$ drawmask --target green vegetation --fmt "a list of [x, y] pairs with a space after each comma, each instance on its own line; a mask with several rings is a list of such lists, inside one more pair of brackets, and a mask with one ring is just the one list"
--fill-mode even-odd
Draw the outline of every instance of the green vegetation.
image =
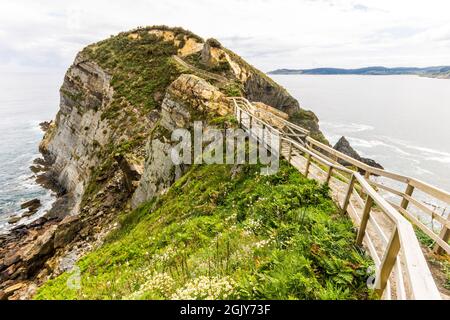
[[349, 218], [340, 214], [328, 194], [328, 187], [306, 179], [290, 166], [283, 162], [278, 174], [270, 176], [260, 176], [258, 166], [233, 166], [221, 165], [195, 166], [171, 187], [168, 193], [156, 200], [151, 201], [130, 213], [122, 216], [120, 227], [111, 234], [103, 246], [84, 257], [77, 263], [81, 273], [81, 289], [70, 289], [66, 282], [71, 279], [71, 273], [65, 273], [45, 284], [37, 292], [35, 299], [169, 299], [186, 298], [203, 299], [207, 298], [276, 299], [365, 299], [373, 297], [365, 282], [370, 261], [354, 244], [355, 235]]
[[292, 114], [288, 120], [310, 131], [311, 137], [322, 143], [329, 145], [329, 143], [323, 134], [320, 130], [318, 124], [318, 120], [315, 114], [311, 111], [300, 109]]
[[128, 33], [123, 33], [111, 38], [92, 45], [84, 49], [84, 53], [99, 64], [103, 68], [113, 75], [111, 83], [115, 91], [113, 101], [109, 109], [103, 114], [103, 118], [111, 119], [117, 116], [118, 113], [129, 104], [139, 109], [144, 112], [148, 112], [156, 107], [158, 102], [154, 98], [156, 93], [164, 93], [167, 87], [179, 74], [176, 68], [171, 62], [170, 57], [178, 51], [173, 41], [164, 41], [155, 35], [149, 34], [146, 30], [137, 32], [138, 38], [131, 38]]
[[[181, 40], [190, 37], [202, 41], [202, 39], [188, 31], [180, 28], [171, 28], [164, 26], [138, 28], [129, 32], [125, 32], [86, 47], [81, 53], [95, 62], [112, 76], [111, 83], [114, 90], [114, 95], [110, 105], [105, 105], [100, 118], [109, 120], [114, 143], [110, 143], [102, 149], [94, 140], [93, 146], [100, 159], [105, 159], [101, 167], [95, 169], [84, 194], [82, 204], [89, 204], [96, 192], [100, 189], [101, 181], [97, 181], [99, 175], [106, 180], [108, 175], [114, 174], [114, 163], [113, 158], [115, 154], [135, 153], [140, 154], [146, 139], [150, 133], [140, 119], [145, 117], [151, 110], [159, 108], [161, 102], [167, 88], [181, 73], [171, 59], [172, 55], [177, 53], [178, 48], [173, 41], [166, 41], [154, 34], [150, 34], [149, 30], [161, 30], [174, 32], [175, 39]], [[81, 94], [75, 95], [68, 92], [62, 92], [78, 106], [83, 98]]]
[[221, 91], [226, 95], [229, 97], [242, 97], [244, 96], [243, 91], [244, 93], [244, 89], [242, 84], [236, 81], [232, 81], [234, 82], [229, 82]]
[[447, 259], [442, 261], [442, 270], [444, 273], [446, 277], [446, 281], [444, 285], [444, 287], [448, 290], [450, 290], [450, 261]]
[[[435, 256], [429, 257], [433, 263], [438, 265], [438, 267], [443, 276], [443, 285], [445, 289], [450, 290], [450, 259], [448, 255], [439, 256]], [[414, 228], [417, 238], [421, 244], [431, 250], [436, 243], [435, 241], [419, 228], [415, 226]]]

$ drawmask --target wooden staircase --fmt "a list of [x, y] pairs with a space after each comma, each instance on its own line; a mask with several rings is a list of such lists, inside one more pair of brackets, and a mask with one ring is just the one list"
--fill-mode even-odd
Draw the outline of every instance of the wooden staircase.
[[[263, 110], [257, 110], [255, 106], [244, 98], [230, 98], [234, 106], [235, 115], [240, 126], [256, 140], [266, 142], [272, 139], [280, 142], [275, 149], [271, 143], [267, 145], [271, 152], [283, 157], [303, 174], [307, 177], [329, 185], [332, 197], [343, 213], [348, 213], [358, 231], [355, 242], [364, 247], [373, 259], [375, 266], [374, 290], [384, 299], [427, 299], [440, 300], [441, 297], [428, 266], [415, 232], [413, 226], [420, 229], [436, 242], [436, 252], [450, 254], [449, 238], [450, 221], [412, 195], [414, 190], [446, 204], [450, 204], [450, 194], [435, 187], [418, 180], [368, 166], [311, 138], [307, 130], [271, 113], [262, 115]], [[436, 231], [418, 218], [417, 211], [439, 223], [441, 229]], [[406, 184], [405, 191], [399, 190], [380, 181], [379, 178]], [[385, 199], [386, 194], [399, 196], [397, 203]], [[340, 163], [349, 163], [352, 167], [345, 167]]]

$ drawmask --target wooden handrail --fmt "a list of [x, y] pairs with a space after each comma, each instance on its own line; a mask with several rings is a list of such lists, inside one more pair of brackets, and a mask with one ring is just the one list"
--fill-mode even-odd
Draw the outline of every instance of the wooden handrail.
[[[381, 176], [399, 182], [406, 183], [406, 190], [403, 192], [387, 187], [380, 187], [383, 189], [402, 198], [402, 202], [401, 207], [406, 210], [409, 203], [411, 203], [417, 208], [426, 214], [439, 221], [442, 226], [440, 234], [436, 236], [429, 236], [436, 242], [435, 251], [439, 253], [445, 252], [450, 255], [450, 246], [447, 244], [450, 239], [450, 228], [448, 227], [450, 217], [444, 222], [445, 218], [441, 217], [437, 218], [435, 213], [430, 214], [430, 210], [424, 209], [425, 205], [421, 204], [418, 200], [412, 198], [412, 193], [416, 190], [423, 192], [429, 196], [450, 205], [450, 193], [415, 178], [410, 177], [398, 174], [381, 169], [372, 167], [338, 151], [310, 137], [305, 138], [310, 144], [315, 146], [330, 154], [355, 166], [359, 169], [365, 172], [369, 177], [370, 175]], [[423, 229], [423, 223], [417, 223], [418, 219], [414, 218], [411, 221], [421, 229]], [[428, 234], [434, 231], [429, 228], [423, 231]], [[406, 217], [411, 218], [410, 214], [406, 215]], [[399, 211], [404, 213], [404, 209]]]
[[370, 172], [370, 174], [374, 175], [381, 176], [395, 180], [401, 182], [407, 183], [416, 188], [446, 203], [450, 204], [450, 193], [447, 192], [437, 187], [431, 185], [418, 179], [390, 172], [386, 170], [373, 167], [366, 164], [340, 152], [310, 137], [307, 137], [306, 140], [312, 144], [317, 146], [331, 154], [332, 154], [347, 162], [348, 162], [364, 171]]
[[[374, 168], [339, 152], [307, 136], [306, 141], [325, 151], [328, 155], [323, 154], [316, 149], [310, 149], [293, 140], [290, 135], [281, 132], [257, 117], [251, 112], [251, 108], [244, 110], [233, 97], [236, 114], [241, 125], [243, 112], [248, 118], [249, 123], [256, 122], [262, 123], [274, 133], [279, 134], [280, 142], [279, 150], [282, 155], [282, 145], [287, 143], [288, 153], [284, 155], [289, 162], [293, 163], [293, 155], [305, 154], [306, 158], [306, 165], [305, 176], [308, 176], [310, 164], [314, 166], [326, 174], [326, 183], [330, 182], [333, 172], [342, 172], [350, 176], [345, 197], [342, 206], [338, 203], [342, 211], [355, 210], [351, 200], [357, 193], [356, 184], [367, 197], [363, 206], [363, 213], [359, 219], [359, 228], [356, 242], [360, 244], [365, 241], [376, 264], [376, 276], [375, 289], [383, 298], [390, 299], [392, 294], [391, 287], [391, 282], [395, 282], [396, 288], [396, 297], [402, 299], [407, 297], [411, 299], [440, 299], [440, 295], [424, 257], [419, 243], [410, 222], [401, 213], [410, 202], [418, 201], [411, 197], [414, 188], [426, 188], [439, 195], [441, 199], [446, 199], [445, 192], [417, 180], [380, 169]], [[406, 183], [410, 186], [404, 193], [393, 189], [393, 193], [401, 196], [409, 202], [399, 206], [398, 211], [379, 194], [371, 185], [377, 184], [367, 178], [372, 174], [382, 176]], [[378, 210], [386, 216], [393, 226], [390, 238], [388, 238], [382, 229], [371, 215], [372, 203], [376, 204]], [[380, 257], [374, 241], [372, 231], [367, 234], [367, 229], [370, 224], [386, 247]], [[329, 153], [347, 162], [366, 172], [365, 176], [342, 165], [337, 161], [330, 161]], [[329, 169], [324, 171], [312, 163], [313, 159]], [[249, 106], [244, 98], [239, 98], [247, 108]], [[361, 198], [356, 197], [354, 201], [359, 200], [364, 202]], [[390, 279], [394, 271], [395, 277]], [[389, 191], [389, 187], [385, 187], [386, 191]], [[252, 129], [246, 125], [248, 130]]]
[[253, 109], [257, 109], [259, 113], [260, 112], [270, 115], [271, 118], [275, 118], [276, 120], [281, 122], [290, 127], [303, 133], [304, 134], [309, 135], [310, 131], [295, 124], [275, 114], [263, 109], [259, 109], [254, 105], [251, 103], [246, 99], [242, 97], [231, 97], [231, 99], [240, 101], [248, 107], [246, 108]]

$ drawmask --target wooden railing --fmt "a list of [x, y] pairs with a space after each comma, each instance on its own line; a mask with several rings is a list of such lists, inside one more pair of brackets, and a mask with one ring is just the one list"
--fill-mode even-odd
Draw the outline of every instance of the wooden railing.
[[[373, 260], [375, 265], [375, 280], [373, 284], [375, 290], [384, 299], [441, 299], [440, 295], [427, 264], [411, 223], [378, 193], [369, 179], [370, 175], [382, 175], [394, 179], [404, 179], [404, 177], [378, 169], [370, 167], [362, 163], [355, 164], [355, 160], [306, 136], [303, 144], [293, 139], [283, 131], [256, 117], [247, 103], [242, 103], [243, 99], [230, 98], [234, 104], [235, 115], [242, 128], [250, 133], [255, 131], [255, 127], [259, 126], [268, 132], [254, 136], [259, 140], [268, 139], [267, 135], [280, 135], [279, 139], [280, 143], [278, 152], [305, 175], [329, 184], [333, 193], [333, 198], [342, 211], [348, 213], [358, 228], [356, 243], [360, 245], [364, 244]], [[414, 180], [408, 179], [403, 181], [416, 188], [420, 187], [444, 199], [442, 192], [435, 188]], [[340, 159], [350, 163], [359, 169], [363, 169], [365, 176], [361, 175], [358, 171], [346, 167], [339, 163]], [[410, 195], [408, 201], [414, 204]], [[405, 193], [413, 194], [406, 189]]]
[[265, 110], [259, 109], [248, 101], [247, 99], [240, 97], [232, 98], [238, 106], [242, 109], [253, 114], [256, 112], [262, 114], [262, 117], [268, 119], [271, 124], [283, 133], [283, 136], [288, 137], [304, 145], [306, 137], [311, 133], [308, 130], [301, 127], [288, 121], [277, 115], [271, 112]]
[[[356, 171], [364, 172], [366, 180], [375, 188], [397, 198], [397, 203], [390, 201], [390, 204], [427, 235], [435, 242], [435, 252], [440, 253], [445, 252], [450, 255], [450, 246], [448, 243], [450, 236], [450, 215], [446, 217], [438, 212], [435, 208], [431, 208], [418, 198], [414, 196], [414, 192], [419, 192], [430, 201], [441, 203], [445, 206], [450, 206], [450, 193], [433, 186], [417, 179], [394, 173], [381, 169], [372, 167], [365, 164], [307, 136], [306, 141], [309, 149], [320, 154], [326, 154], [328, 159], [336, 163], [346, 162], [352, 165]], [[421, 221], [420, 216], [428, 217], [432, 222], [427, 224]], [[385, 180], [382, 182], [373, 180], [380, 176]], [[437, 225], [433, 222], [437, 220]]]

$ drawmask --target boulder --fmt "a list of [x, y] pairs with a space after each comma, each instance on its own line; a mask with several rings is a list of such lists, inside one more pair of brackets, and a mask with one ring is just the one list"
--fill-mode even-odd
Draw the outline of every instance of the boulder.
[[[381, 165], [374, 160], [372, 159], [361, 157], [352, 147], [347, 139], [343, 136], [342, 136], [333, 148], [338, 151], [357, 160], [375, 168], [384, 169]], [[351, 164], [343, 160], [339, 160], [338, 162], [343, 165], [346, 166], [352, 165]]]
[[35, 210], [30, 211], [30, 210], [22, 214], [22, 217], [28, 217], [36, 213], [38, 211], [37, 209]]
[[41, 205], [41, 201], [38, 199], [32, 199], [32, 200], [25, 202], [21, 204], [21, 209], [28, 209], [30, 212], [35, 210], [39, 208]]
[[15, 252], [7, 254], [3, 260], [3, 265], [7, 267], [11, 266], [11, 265], [16, 263], [20, 261], [20, 255], [18, 252]]
[[12, 294], [16, 291], [20, 289], [21, 289], [26, 286], [26, 284], [22, 282], [20, 282], [18, 283], [6, 288], [4, 291], [4, 293], [7, 297], [8, 296]]
[[11, 224], [17, 223], [17, 222], [21, 220], [21, 217], [19, 216], [13, 216], [15, 217], [10, 217], [12, 218], [8, 219], [8, 223]]
[[51, 254], [54, 250], [54, 238], [57, 227], [56, 225], [52, 225], [41, 235], [32, 243], [26, 247], [24, 249], [21, 255], [23, 261], [28, 270], [28, 274], [32, 274], [41, 267], [46, 260], [47, 256]]

